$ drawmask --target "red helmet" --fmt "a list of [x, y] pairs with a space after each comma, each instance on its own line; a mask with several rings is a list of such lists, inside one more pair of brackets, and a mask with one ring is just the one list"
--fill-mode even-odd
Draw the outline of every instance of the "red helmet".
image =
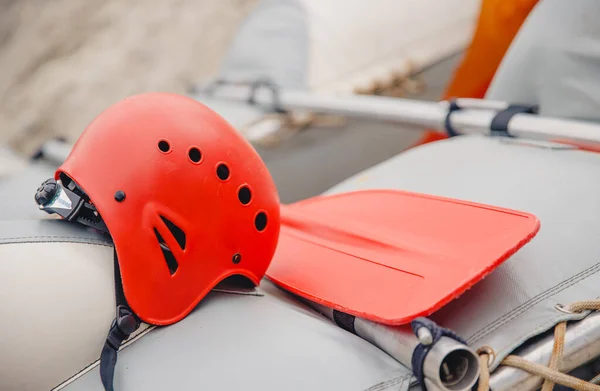
[[147, 93], [127, 98], [110, 107], [99, 115], [82, 134], [64, 163], [56, 172], [55, 177], [62, 185], [80, 194], [99, 214], [114, 242], [126, 300], [133, 311], [146, 323], [161, 325], [171, 324], [184, 318], [214, 286], [227, 277], [240, 274], [258, 285], [270, 263], [278, 241], [279, 231], [279, 199], [275, 185], [265, 165], [253, 147], [224, 119], [197, 101], [180, 95], [161, 93]]

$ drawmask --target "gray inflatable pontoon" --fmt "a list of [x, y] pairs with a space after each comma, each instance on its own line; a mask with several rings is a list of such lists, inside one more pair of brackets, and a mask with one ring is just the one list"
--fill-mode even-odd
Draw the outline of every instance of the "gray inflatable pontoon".
[[[278, 107], [290, 112], [305, 112], [354, 118], [365, 132], [402, 126], [419, 129], [429, 127], [456, 133], [454, 137], [398, 153], [390, 148], [382, 162], [365, 170], [353, 168], [352, 175], [323, 193], [333, 194], [360, 189], [399, 189], [456, 198], [526, 211], [539, 217], [542, 227], [535, 238], [482, 281], [430, 317], [438, 325], [452, 330], [466, 341], [470, 352], [480, 354], [478, 371], [457, 371], [462, 380], [442, 382], [444, 368], [426, 374], [428, 389], [464, 391], [476, 380], [485, 385], [488, 371], [492, 390], [535, 390], [543, 384], [542, 374], [553, 379], [545, 388], [559, 382], [580, 389], [600, 389], [592, 378], [600, 372], [600, 254], [600, 153], [555, 141], [560, 138], [589, 146], [600, 143], [600, 124], [580, 121], [597, 118], [578, 111], [582, 106], [551, 104], [531, 93], [521, 101], [509, 84], [515, 75], [510, 73], [509, 58], [519, 56], [537, 42], [529, 38], [543, 23], [558, 15], [590, 14], [591, 2], [582, 1], [566, 10], [557, 1], [545, 0], [537, 6], [508, 55], [486, 101], [460, 100], [450, 104], [368, 96], [317, 94], [279, 80]], [[120, 349], [114, 385], [117, 391], [146, 390], [364, 390], [375, 391], [421, 389], [409, 360], [414, 347], [384, 346], [385, 339], [347, 331], [311, 306], [265, 280], [254, 290], [228, 280], [218, 287], [184, 320], [169, 327], [142, 326]], [[0, 221], [0, 390], [103, 390], [98, 371], [100, 353], [114, 313], [113, 243], [91, 230], [50, 217], [37, 210], [32, 198], [38, 184], [49, 176], [64, 157], [65, 144], [51, 143], [47, 148], [58, 147], [55, 160], [41, 159], [32, 165], [12, 155], [0, 173], [0, 198], [5, 206]], [[248, 104], [248, 82], [227, 82], [196, 94], [237, 126], [273, 112], [273, 90], [257, 90], [253, 106]], [[561, 359], [551, 359], [555, 337], [566, 323]], [[300, 2], [264, 2], [258, 13], [271, 6], [286, 14]], [[540, 105], [540, 115], [517, 109], [504, 102]], [[576, 99], [581, 88], [565, 82], [560, 88], [564, 95]], [[578, 31], [572, 23], [555, 24], [570, 33], [594, 35], [595, 30]], [[597, 90], [585, 95], [590, 108], [598, 108]], [[569, 51], [563, 46], [546, 56], [568, 57]], [[583, 379], [580, 383], [556, 375], [559, 371]], [[588, 63], [582, 56], [575, 56], [569, 64]], [[386, 331], [393, 341], [400, 341], [397, 330]], [[413, 334], [414, 340], [426, 345], [425, 339]], [[543, 82], [527, 87], [536, 90]], [[242, 74], [250, 79], [258, 73]]]
[[[332, 188], [328, 193], [368, 188], [395, 188], [441, 195], [528, 211], [541, 218], [540, 234], [483, 281], [431, 317], [434, 321], [459, 333], [474, 350], [488, 345], [495, 353], [492, 370], [518, 347], [541, 348], [545, 340], [536, 338], [566, 319], [595, 324], [585, 336], [568, 334], [564, 365], [580, 367], [600, 354], [600, 316], [587, 312], [570, 314], [561, 307], [577, 301], [596, 299], [600, 282], [600, 244], [596, 239], [600, 234], [600, 186], [596, 180], [600, 171], [600, 154], [564, 147], [553, 148], [518, 141], [474, 135], [462, 136], [415, 148], [368, 170]], [[342, 329], [265, 280], [256, 291], [228, 286], [217, 289], [187, 318], [171, 327], [143, 329], [120, 353], [114, 384], [117, 390], [208, 389], [236, 390], [240, 389], [405, 390], [415, 381], [410, 370], [373, 345]], [[2, 340], [0, 389], [39, 390], [66, 384], [65, 390], [102, 390], [97, 368], [99, 353], [114, 312], [113, 251], [110, 243], [87, 230], [57, 220], [1, 221], [0, 227], [2, 334], [11, 336]], [[526, 390], [538, 383], [522, 371], [502, 366], [494, 372], [493, 390], [519, 389], [520, 382], [528, 377]], [[583, 351], [572, 351], [570, 344], [584, 350], [587, 360], [572, 359]], [[577, 321], [569, 326], [569, 331], [578, 325]]]

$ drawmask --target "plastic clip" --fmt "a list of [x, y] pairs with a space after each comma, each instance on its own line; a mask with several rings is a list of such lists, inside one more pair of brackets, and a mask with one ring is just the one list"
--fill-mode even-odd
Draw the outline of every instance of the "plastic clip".
[[272, 96], [272, 108], [274, 112], [281, 113], [286, 113], [287, 111], [282, 108], [280, 101], [280, 94], [279, 87], [273, 82], [267, 79], [258, 79], [251, 83], [250, 88], [250, 94], [248, 98], [248, 103], [254, 105], [256, 102], [256, 93], [259, 88], [264, 87], [268, 88], [271, 92]]
[[497, 113], [493, 119], [490, 125], [490, 136], [511, 137], [515, 137], [508, 133], [508, 125], [510, 121], [514, 115], [523, 113], [534, 114], [538, 114], [538, 106], [516, 105], [510, 105], [505, 109]]

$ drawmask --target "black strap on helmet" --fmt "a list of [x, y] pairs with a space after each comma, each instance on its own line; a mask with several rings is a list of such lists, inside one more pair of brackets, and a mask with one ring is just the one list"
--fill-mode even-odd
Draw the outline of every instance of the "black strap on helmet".
[[103, 348], [101, 353], [100, 362], [100, 374], [101, 380], [106, 391], [114, 391], [113, 384], [115, 366], [117, 361], [117, 353], [122, 343], [130, 337], [130, 335], [138, 329], [140, 325], [140, 320], [129, 307], [127, 303], [124, 295], [120, 271], [116, 252], [115, 250], [114, 260], [115, 282], [116, 316], [112, 323]]
[[[63, 177], [64, 182], [60, 180], [49, 179], [43, 182], [36, 191], [35, 200], [40, 209], [50, 214], [56, 213], [68, 221], [74, 221], [103, 232], [109, 233], [107, 228], [102, 218], [83, 190], [73, 181], [67, 177]], [[116, 250], [114, 254], [114, 269], [116, 316], [111, 325], [100, 356], [100, 375], [102, 383], [106, 391], [114, 391], [113, 383], [115, 366], [117, 361], [117, 353], [123, 342], [129, 338], [131, 334], [139, 328], [141, 322], [128, 305], [125, 298]]]

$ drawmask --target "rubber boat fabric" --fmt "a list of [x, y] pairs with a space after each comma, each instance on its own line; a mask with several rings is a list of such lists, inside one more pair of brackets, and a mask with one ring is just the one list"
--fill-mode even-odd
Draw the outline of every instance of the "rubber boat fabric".
[[[438, 310], [482, 279], [534, 237], [540, 226], [539, 220], [529, 213], [430, 195], [396, 190], [362, 190], [304, 200], [282, 208], [282, 226], [278, 248], [267, 272], [268, 277], [282, 287], [300, 296], [343, 312], [385, 324], [394, 325], [406, 324], [420, 316], [427, 316]], [[400, 304], [397, 298], [404, 298]]]

